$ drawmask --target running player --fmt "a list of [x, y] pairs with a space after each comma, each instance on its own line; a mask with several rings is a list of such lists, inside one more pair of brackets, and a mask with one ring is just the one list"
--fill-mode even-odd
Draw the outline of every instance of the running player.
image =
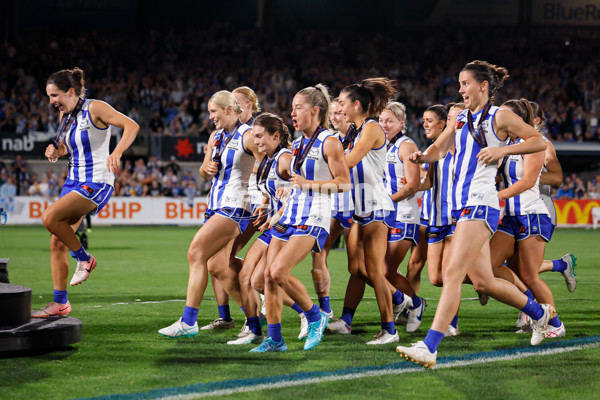
[[[291, 151], [289, 150], [290, 144], [290, 132], [280, 117], [269, 113], [264, 113], [256, 118], [252, 131], [255, 143], [259, 151], [266, 154], [259, 166], [256, 176], [257, 184], [264, 196], [261, 193], [261, 203], [258, 207], [259, 216], [251, 223], [257, 227], [263, 225], [261, 229], [262, 233], [250, 247], [247, 252], [239, 275], [241, 295], [247, 322], [248, 332], [237, 339], [227, 343], [233, 345], [248, 344], [261, 342], [263, 338], [258, 311], [258, 301], [257, 292], [264, 292], [264, 272], [266, 261], [267, 249], [271, 241], [271, 231], [265, 219], [269, 219], [283, 207], [280, 191], [289, 187]], [[289, 297], [285, 295], [284, 303], [298, 310]]]
[[[455, 226], [451, 213], [452, 209], [452, 198], [454, 163], [454, 146], [451, 146], [446, 155], [441, 159], [429, 165], [428, 175], [424, 183], [425, 187], [430, 187], [429, 224], [427, 231], [427, 237], [428, 245], [427, 249], [428, 271], [430, 281], [434, 286], [443, 287], [442, 270], [444, 257], [448, 255]], [[444, 130], [448, 116], [448, 107], [455, 115], [465, 107], [461, 103], [456, 105], [452, 104], [446, 105], [435, 105], [428, 108], [423, 115], [423, 124], [427, 138], [435, 142]], [[444, 336], [455, 336], [461, 333], [458, 328], [458, 312], [452, 320], [446, 331]]]
[[394, 82], [386, 78], [371, 78], [344, 88], [340, 93], [339, 102], [346, 116], [357, 128], [357, 135], [350, 151], [346, 156], [346, 162], [351, 170], [353, 181], [354, 219], [348, 240], [349, 268], [354, 276], [359, 275], [358, 266], [352, 265], [364, 255], [365, 271], [360, 271], [364, 280], [369, 282], [374, 288], [381, 318], [381, 330], [368, 344], [390, 343], [399, 339], [395, 328], [392, 301], [393, 292], [385, 277], [385, 258], [388, 230], [394, 219], [394, 204], [386, 190], [384, 182], [386, 164], [386, 136], [382, 128], [371, 116], [379, 115], [396, 92]]
[[[497, 161], [510, 154], [527, 154], [545, 150], [546, 144], [538, 132], [509, 110], [500, 110], [491, 104], [495, 93], [509, 74], [506, 69], [478, 60], [465, 65], [459, 75], [459, 91], [468, 110], [458, 113], [455, 124], [450, 122], [439, 138], [424, 153], [418, 152], [412, 154], [410, 158], [416, 162], [432, 162], [442, 159], [455, 141], [455, 163], [453, 208], [459, 212], [448, 263], [444, 271], [443, 288], [432, 326], [424, 340], [414, 344], [410, 347], [398, 346], [397, 351], [406, 358], [431, 369], [436, 363], [437, 350], [446, 330], [459, 307], [462, 283], [467, 273], [477, 290], [490, 295], [498, 300], [520, 309], [532, 317], [534, 326], [531, 344], [536, 346], [544, 339], [548, 321], [554, 317], [555, 311], [549, 304], [539, 304], [531, 300], [510, 283], [493, 275], [490, 258], [489, 235], [495, 232], [499, 219], [499, 203], [495, 188]], [[509, 131], [525, 141], [512, 146], [505, 146]]]
[[[44, 155], [52, 162], [65, 155], [70, 155], [69, 173], [58, 200], [50, 205], [43, 213], [42, 218], [45, 227], [52, 234], [50, 244], [50, 262], [54, 291], [54, 300], [46, 305], [44, 309], [32, 313], [32, 317], [64, 316], [72, 312], [67, 293], [67, 281], [69, 269], [68, 250], [71, 249], [71, 256], [77, 260], [77, 268], [70, 282], [71, 286], [79, 284], [86, 280], [97, 263], [95, 258], [86, 252], [75, 233], [85, 215], [95, 215], [106, 205], [113, 191], [114, 173], [119, 170], [123, 152], [133, 143], [139, 129], [138, 124], [103, 101], [85, 98], [84, 71], [78, 68], [70, 70], [61, 70], [51, 75], [46, 82], [46, 90], [50, 103], [60, 111], [61, 120], [65, 118], [62, 128], [66, 129], [65, 142], [48, 145]], [[117, 126], [123, 130], [122, 138], [112, 153], [108, 153], [111, 133], [111, 126]]]
[[303, 133], [293, 144], [292, 175], [290, 181], [293, 186], [280, 220], [272, 229], [272, 238], [267, 255], [267, 268], [265, 272], [265, 299], [267, 307], [268, 336], [261, 345], [250, 351], [255, 352], [284, 351], [287, 347], [281, 335], [282, 289], [299, 305], [304, 312], [308, 322], [308, 333], [304, 347], [307, 351], [318, 345], [328, 322], [328, 318], [311, 299], [303, 283], [291, 274], [292, 269], [315, 247], [319, 250], [324, 246], [330, 226], [331, 211], [330, 194], [342, 190], [350, 181], [348, 168], [345, 162], [342, 145], [326, 128], [329, 123], [328, 113], [330, 100], [326, 89], [322, 84], [300, 90], [293, 99], [291, 116], [296, 130]]
[[[216, 278], [211, 274], [211, 281], [218, 307], [219, 317], [207, 325], [200, 328], [201, 330], [222, 329], [229, 329], [235, 327], [235, 322], [231, 316], [229, 304], [229, 297]], [[255, 92], [250, 88], [246, 86], [242, 86], [233, 90], [232, 93], [240, 106], [242, 113], [240, 116], [240, 121], [248, 126], [252, 127], [255, 115], [260, 111], [260, 106]], [[234, 271], [240, 271], [242, 267], [242, 260], [236, 256], [252, 237], [256, 231], [255, 223], [249, 224], [244, 233], [236, 238], [231, 255], [230, 266]], [[251, 208], [251, 219], [254, 220], [257, 214], [255, 213], [257, 206], [261, 204], [262, 196], [256, 184], [256, 173], [257, 163], [256, 161], [253, 170], [249, 178], [248, 185], [248, 192]], [[244, 336], [249, 332], [246, 322], [241, 329], [240, 336]], [[257, 297], [259, 295], [258, 294], [248, 294]]]
[[[528, 289], [526, 294], [532, 299], [555, 306], [552, 293], [548, 286], [539, 276], [539, 268], [543, 260], [546, 242], [550, 240], [553, 229], [548, 211], [540, 196], [539, 181], [545, 157], [545, 151], [523, 155], [512, 155], [504, 158], [500, 166], [504, 189], [498, 191], [498, 198], [505, 201], [505, 214], [500, 225], [490, 241], [492, 266], [498, 269], [504, 261], [512, 257], [517, 264], [517, 274]], [[506, 101], [502, 107], [509, 109], [533, 127], [534, 119], [532, 107], [526, 99]], [[561, 337], [566, 335], [565, 328], [557, 315], [549, 321], [547, 337]], [[523, 141], [509, 131], [510, 145], [515, 145]]]
[[398, 272], [398, 268], [411, 246], [417, 246], [419, 239], [419, 207], [416, 195], [420, 185], [420, 170], [419, 165], [408, 161], [409, 155], [418, 150], [416, 144], [411, 139], [404, 135], [406, 114], [405, 106], [397, 102], [389, 102], [379, 117], [379, 122], [385, 133], [387, 141], [387, 156], [386, 185], [388, 192], [395, 204], [395, 219], [388, 233], [388, 244], [385, 258], [386, 264], [386, 278], [398, 289], [393, 296], [398, 296], [395, 304], [402, 304], [404, 295], [411, 297], [406, 306], [407, 319], [406, 324], [406, 332], [414, 332], [420, 327], [423, 312], [426, 306], [425, 300], [417, 295], [407, 279]]
[[209, 270], [220, 282], [228, 293], [238, 304], [242, 304], [237, 271], [230, 267], [230, 260], [234, 241], [246, 228], [250, 221], [250, 208], [247, 196], [247, 183], [255, 159], [263, 159], [255, 144], [248, 125], [242, 124], [238, 117], [243, 113], [233, 94], [227, 91], [219, 91], [209, 99], [208, 106], [210, 117], [218, 130], [211, 135], [203, 164], [200, 168], [200, 173], [203, 178], [211, 181], [206, 221], [193, 238], [188, 251], [190, 273], [188, 284], [186, 303], [182, 317], [170, 326], [159, 330], [160, 334], [171, 337], [196, 336], [198, 332], [197, 314], [207, 283]]
[[[327, 314], [330, 319], [334, 318], [332, 309], [331, 311], [329, 294], [330, 284], [330, 276], [327, 263], [327, 257], [334, 244], [343, 232], [346, 242], [350, 229], [353, 211], [353, 204], [351, 192], [349, 190], [341, 193], [336, 193], [332, 195], [332, 210], [330, 230], [328, 237], [323, 248], [320, 252], [312, 252], [313, 261], [311, 273], [313, 278], [314, 287], [318, 297], [321, 310]], [[330, 120], [332, 125], [336, 132], [334, 136], [340, 140], [345, 151], [348, 149], [349, 145], [354, 139], [356, 131], [353, 125], [349, 123], [342, 111], [338, 98], [334, 98], [330, 105]], [[307, 325], [304, 318], [302, 328], [299, 336], [299, 340], [305, 338], [307, 334]]]

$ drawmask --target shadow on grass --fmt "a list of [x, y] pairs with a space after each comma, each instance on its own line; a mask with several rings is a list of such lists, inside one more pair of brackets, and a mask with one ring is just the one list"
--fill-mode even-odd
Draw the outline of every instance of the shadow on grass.
[[69, 346], [57, 348], [10, 352], [0, 352], [0, 370], [2, 370], [2, 379], [0, 379], [0, 387], [15, 387], [29, 383], [42, 381], [51, 378], [56, 373], [49, 369], [43, 369], [39, 367], [39, 364], [51, 361], [59, 363], [78, 353], [78, 351], [75, 347]]

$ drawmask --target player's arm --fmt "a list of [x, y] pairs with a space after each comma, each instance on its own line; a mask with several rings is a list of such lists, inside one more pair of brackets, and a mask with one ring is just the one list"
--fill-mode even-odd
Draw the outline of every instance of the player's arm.
[[406, 141], [401, 144], [399, 149], [398, 154], [404, 165], [404, 175], [405, 182], [403, 187], [397, 192], [392, 194], [391, 198], [394, 202], [398, 202], [413, 197], [418, 190], [420, 185], [420, 165], [414, 163], [408, 162], [408, 159], [411, 154], [418, 150], [417, 146], [413, 142]]
[[544, 163], [545, 153], [541, 151], [540, 152], [523, 155], [523, 178], [518, 180], [516, 183], [498, 192], [498, 198], [501, 200], [516, 196], [533, 187], [536, 183], [539, 175]]
[[122, 129], [123, 133], [121, 139], [111, 154], [107, 158], [107, 166], [110, 172], [115, 172], [119, 169], [122, 155], [124, 151], [128, 149], [133, 142], [139, 130], [139, 125], [134, 121], [125, 115], [119, 112], [107, 103], [97, 100], [90, 102], [89, 109], [90, 117], [95, 126], [106, 127], [110, 125], [116, 126]]
[[213, 131], [210, 136], [206, 147], [203, 162], [199, 169], [199, 172], [202, 178], [206, 181], [210, 181], [213, 177], [218, 171], [218, 166], [216, 162], [212, 161], [212, 153], [213, 149], [212, 145], [214, 138], [217, 131]]
[[544, 164], [547, 170], [548, 171], [543, 171], [540, 177], [540, 184], [545, 184], [557, 187], [561, 185], [563, 180], [563, 173], [562, 168], [557, 158], [556, 152], [554, 147], [551, 142], [547, 142], [547, 147], [545, 153], [545, 160]]

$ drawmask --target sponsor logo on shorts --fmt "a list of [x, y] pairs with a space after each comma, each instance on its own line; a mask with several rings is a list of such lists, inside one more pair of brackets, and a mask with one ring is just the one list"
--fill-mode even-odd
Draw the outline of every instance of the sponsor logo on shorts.
[[523, 234], [527, 232], [525, 231], [527, 231], [525, 227], [520, 227], [519, 229], [519, 233]]
[[90, 187], [86, 185], [81, 185], [81, 188], [87, 192], [91, 195], [94, 193], [94, 190]]
[[401, 228], [391, 228], [391, 234], [394, 235], [401, 235], [403, 231], [403, 229]]
[[470, 215], [472, 210], [469, 208], [464, 208], [461, 214], [461, 217], [464, 216]]
[[298, 225], [297, 228], [297, 230], [308, 231], [308, 229], [309, 229], [307, 225]]

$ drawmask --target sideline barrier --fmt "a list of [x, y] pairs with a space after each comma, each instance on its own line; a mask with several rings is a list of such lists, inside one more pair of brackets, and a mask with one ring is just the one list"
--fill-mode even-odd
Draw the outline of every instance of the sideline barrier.
[[[204, 220], [204, 213], [208, 207], [204, 197], [195, 198], [192, 205], [188, 204], [188, 199], [180, 199], [164, 197], [112, 197], [108, 203], [100, 213], [92, 218], [92, 225], [179, 225], [200, 226]], [[44, 210], [50, 205], [51, 201], [41, 197], [16, 196], [14, 206], [14, 212], [8, 212], [7, 225], [42, 225], [41, 217]]]
[[[93, 217], [93, 224], [98, 225], [182, 225], [197, 226], [203, 223], [207, 204], [204, 197], [195, 197], [193, 205], [189, 205], [187, 199], [178, 199], [163, 197], [154, 198], [146, 197], [112, 197], [104, 209], [97, 215]], [[558, 227], [592, 227], [591, 208], [600, 207], [600, 200], [555, 200]], [[14, 210], [8, 213], [7, 225], [42, 225], [41, 217], [43, 210], [52, 202], [41, 197], [17, 196], [14, 203]]]

